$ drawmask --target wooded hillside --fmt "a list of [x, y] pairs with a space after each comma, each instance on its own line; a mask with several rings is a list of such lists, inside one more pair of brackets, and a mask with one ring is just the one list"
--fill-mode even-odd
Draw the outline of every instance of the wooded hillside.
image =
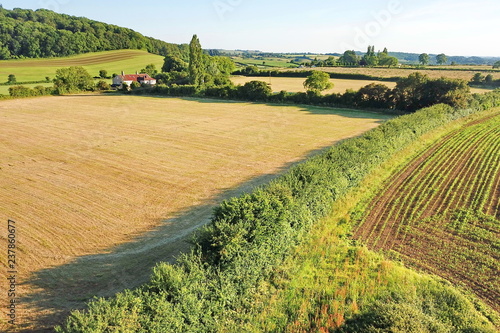
[[187, 58], [188, 54], [187, 45], [170, 44], [150, 37], [146, 37], [133, 30], [92, 20], [82, 17], [77, 17], [64, 14], [59, 14], [49, 10], [39, 9], [35, 11], [17, 8], [10, 10], [5, 9], [0, 6], [0, 60], [10, 59], [29, 58], [59, 57], [92, 52], [126, 49], [137, 49], [146, 50], [151, 53], [162, 55], [174, 55], [181, 58]]

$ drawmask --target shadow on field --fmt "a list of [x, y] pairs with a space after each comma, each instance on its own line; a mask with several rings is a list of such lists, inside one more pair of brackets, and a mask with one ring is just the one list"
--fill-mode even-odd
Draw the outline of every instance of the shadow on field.
[[[68, 264], [35, 272], [27, 283], [36, 291], [19, 300], [27, 306], [30, 312], [36, 312], [36, 318], [26, 317], [29, 326], [37, 329], [24, 329], [19, 332], [52, 332], [54, 325], [61, 324], [72, 309], [84, 309], [86, 303], [96, 297], [109, 297], [123, 290], [137, 287], [148, 281], [153, 268], [160, 260], [173, 263], [178, 256], [190, 249], [189, 239], [197, 228], [209, 222], [215, 206], [226, 199], [252, 191], [256, 187], [267, 183], [294, 165], [301, 162], [294, 162], [283, 166], [276, 174], [266, 174], [247, 181], [233, 189], [227, 189], [215, 198], [209, 199], [200, 205], [183, 212], [179, 212], [175, 217], [162, 221], [157, 227], [146, 233], [138, 236], [130, 242], [110, 248], [105, 253], [78, 257]], [[306, 159], [321, 152], [322, 148], [309, 153]], [[106, 235], [95, 235], [95, 237], [106, 237]]]
[[[365, 118], [372, 119], [366, 115], [369, 114], [379, 115], [384, 115], [388, 118], [396, 116], [396, 114], [388, 114], [388, 112], [379, 110], [375, 110], [359, 109], [339, 107], [320, 106], [316, 106], [301, 104], [286, 104], [262, 102], [253, 102], [241, 100], [233, 100], [187, 97], [177, 97], [155, 96], [149, 96], [147, 97], [162, 98], [177, 98], [188, 101], [195, 102], [204, 103], [237, 104], [265, 105], [275, 107], [292, 107], [311, 114], [322, 115], [333, 115], [344, 116], [350, 118], [364, 119]], [[377, 122], [382, 123], [383, 121]]]

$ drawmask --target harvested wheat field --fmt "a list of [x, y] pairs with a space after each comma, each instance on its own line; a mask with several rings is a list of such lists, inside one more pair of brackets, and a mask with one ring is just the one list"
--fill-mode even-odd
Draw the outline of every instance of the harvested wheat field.
[[[273, 91], [278, 92], [284, 90], [290, 92], [305, 92], [306, 90], [303, 85], [306, 78], [282, 77], [256, 77], [234, 76], [231, 79], [234, 84], [239, 84], [243, 85], [247, 82], [255, 80], [262, 81], [270, 83]], [[358, 90], [363, 87], [372, 83], [387, 85], [390, 88], [394, 88], [397, 84], [394, 82], [383, 81], [365, 80], [332, 79], [329, 81], [334, 84], [333, 88], [323, 92], [324, 94], [339, 93], [344, 93], [347, 89]]]
[[[369, 68], [361, 67], [357, 68], [345, 67], [329, 67], [315, 68], [318, 70], [332, 73], [349, 74], [358, 74], [369, 75], [375, 77], [387, 78], [396, 77], [406, 77], [412, 73], [417, 72], [428, 76], [435, 79], [443, 77], [454, 79], [462, 79], [468, 81], [478, 72], [483, 72], [483, 75], [491, 74], [495, 80], [500, 78], [500, 71], [494, 70], [489, 66], [481, 66], [482, 69], [476, 68], [459, 68], [455, 69], [452, 67], [433, 67], [424, 69], [406, 68], [383, 68], [379, 67], [373, 68]], [[288, 70], [300, 71], [305, 69], [285, 69]]]
[[[110, 296], [121, 290], [139, 285], [148, 278], [151, 267], [159, 260], [170, 260], [188, 246], [184, 239], [197, 227], [207, 222], [215, 203], [266, 182], [292, 164], [341, 139], [358, 135], [390, 118], [380, 114], [350, 110], [243, 103], [231, 103], [205, 100], [103, 95], [81, 95], [0, 101], [0, 186], [0, 218], [5, 227], [9, 219], [16, 221], [18, 295], [21, 299], [18, 311], [19, 326], [28, 329], [48, 327], [57, 323], [73, 308], [80, 308], [95, 295]], [[2, 272], [6, 271], [5, 261], [6, 251], [1, 250]], [[2, 228], [1, 243], [6, 244], [6, 228]], [[7, 293], [2, 283], [0, 293]]]

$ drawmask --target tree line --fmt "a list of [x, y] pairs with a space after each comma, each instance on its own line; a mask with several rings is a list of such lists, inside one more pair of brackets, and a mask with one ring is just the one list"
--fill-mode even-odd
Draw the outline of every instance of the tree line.
[[10, 10], [5, 9], [0, 6], [0, 60], [5, 59], [34, 58], [59, 57], [92, 52], [126, 49], [137, 49], [146, 50], [151, 53], [162, 55], [172, 54], [187, 60], [187, 45], [180, 45], [168, 43], [152, 38], [144, 36], [132, 30], [84, 18], [61, 14], [45, 9], [39, 9], [35, 11], [17, 8]]

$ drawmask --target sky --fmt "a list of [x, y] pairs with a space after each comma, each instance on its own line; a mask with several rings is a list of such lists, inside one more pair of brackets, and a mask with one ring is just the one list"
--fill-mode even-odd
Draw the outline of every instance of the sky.
[[85, 17], [95, 20], [130, 28], [147, 36], [174, 43], [189, 43], [193, 34], [197, 34], [204, 49], [236, 49], [281, 52], [341, 53], [348, 50], [366, 51], [368, 45], [375, 45], [375, 50], [382, 50], [385, 46], [390, 51], [437, 54], [444, 53], [449, 56], [500, 56], [499, 32], [500, 0], [475, 0], [471, 1], [457, 0], [311, 0], [303, 1], [287, 0], [183, 0], [179, 1], [161, 0], [140, 1], [122, 0], [118, 1], [92, 0], [0, 0], [4, 8], [11, 9], [16, 7], [28, 9], [46, 8], [61, 13]]

